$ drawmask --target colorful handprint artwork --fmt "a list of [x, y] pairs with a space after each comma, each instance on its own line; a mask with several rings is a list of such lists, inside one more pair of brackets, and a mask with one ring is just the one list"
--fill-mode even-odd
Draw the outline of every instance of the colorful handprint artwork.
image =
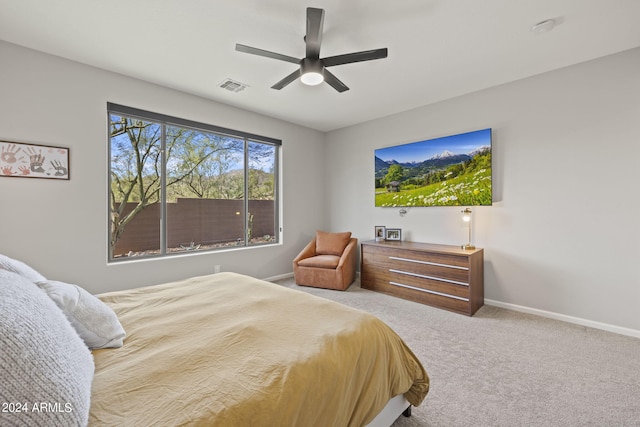
[[0, 141], [0, 176], [7, 177], [19, 177], [42, 178], [60, 179], [67, 180], [70, 178], [69, 171], [69, 149], [62, 147], [47, 146], [5, 141]]

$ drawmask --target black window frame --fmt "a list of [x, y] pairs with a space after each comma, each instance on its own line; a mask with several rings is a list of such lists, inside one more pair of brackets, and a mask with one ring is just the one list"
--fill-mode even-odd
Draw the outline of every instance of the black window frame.
[[[108, 201], [107, 218], [107, 243], [108, 263], [145, 259], [159, 259], [178, 256], [193, 252], [172, 252], [168, 251], [166, 240], [167, 231], [166, 210], [167, 199], [165, 190], [161, 191], [160, 253], [151, 255], [141, 255], [133, 257], [114, 257], [111, 241], [111, 184], [112, 160], [110, 130], [111, 118], [113, 114], [159, 123], [163, 126], [162, 138], [164, 138], [164, 127], [169, 126], [178, 126], [244, 140], [244, 156], [247, 160], [249, 143], [254, 142], [274, 146], [274, 181], [273, 185], [274, 199], [274, 240], [268, 243], [253, 245], [248, 244], [247, 231], [249, 227], [249, 198], [248, 184], [249, 164], [245, 160], [244, 167], [244, 234], [245, 238], [243, 246], [233, 246], [232, 250], [240, 250], [281, 244], [281, 215], [280, 211], [281, 199], [279, 188], [280, 162], [280, 148], [283, 142], [278, 139], [204, 123], [108, 102], [107, 107], [107, 129], [108, 163], [107, 192]], [[194, 253], [208, 253], [218, 251], [229, 250], [228, 246], [203, 250], [199, 250]], [[166, 157], [162, 155], [162, 181], [166, 180]]]

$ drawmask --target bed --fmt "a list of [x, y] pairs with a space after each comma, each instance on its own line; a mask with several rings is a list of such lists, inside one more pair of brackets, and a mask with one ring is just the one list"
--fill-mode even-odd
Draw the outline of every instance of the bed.
[[401, 339], [385, 324], [370, 314], [295, 290], [235, 273], [219, 273], [166, 284], [99, 295], [100, 299], [114, 310], [127, 333], [123, 348], [94, 350], [95, 369], [89, 425], [318, 426], [361, 426], [370, 424], [393, 396], [404, 397], [412, 406], [420, 405], [428, 390], [428, 377], [421, 363]]
[[130, 426], [150, 425], [257, 426], [389, 426], [404, 410], [421, 403], [429, 390], [429, 377], [418, 359], [397, 334], [375, 316], [316, 296], [236, 273], [220, 273], [159, 285], [102, 294], [95, 297], [79, 286], [47, 279], [27, 265], [0, 254], [0, 413], [0, 425]]

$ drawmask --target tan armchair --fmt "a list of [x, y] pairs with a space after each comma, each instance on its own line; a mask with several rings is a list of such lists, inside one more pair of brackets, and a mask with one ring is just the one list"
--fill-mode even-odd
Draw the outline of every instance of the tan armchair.
[[351, 237], [351, 232], [337, 233], [329, 233], [317, 230], [316, 236], [300, 253], [293, 261], [293, 266], [295, 282], [300, 285], [339, 290], [345, 290], [355, 281], [358, 258], [357, 239]]

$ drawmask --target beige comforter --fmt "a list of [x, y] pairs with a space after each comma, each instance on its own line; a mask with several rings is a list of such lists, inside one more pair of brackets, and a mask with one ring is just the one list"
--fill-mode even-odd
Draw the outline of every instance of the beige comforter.
[[235, 273], [220, 273], [167, 284], [99, 295], [101, 299], [114, 309], [127, 333], [123, 348], [94, 350], [96, 370], [92, 391], [90, 425], [137, 426], [166, 425], [247, 426], [361, 426], [371, 421], [391, 397], [402, 393], [415, 406], [421, 403], [429, 388], [428, 377], [420, 362], [400, 338], [385, 324], [370, 314], [301, 292]]

